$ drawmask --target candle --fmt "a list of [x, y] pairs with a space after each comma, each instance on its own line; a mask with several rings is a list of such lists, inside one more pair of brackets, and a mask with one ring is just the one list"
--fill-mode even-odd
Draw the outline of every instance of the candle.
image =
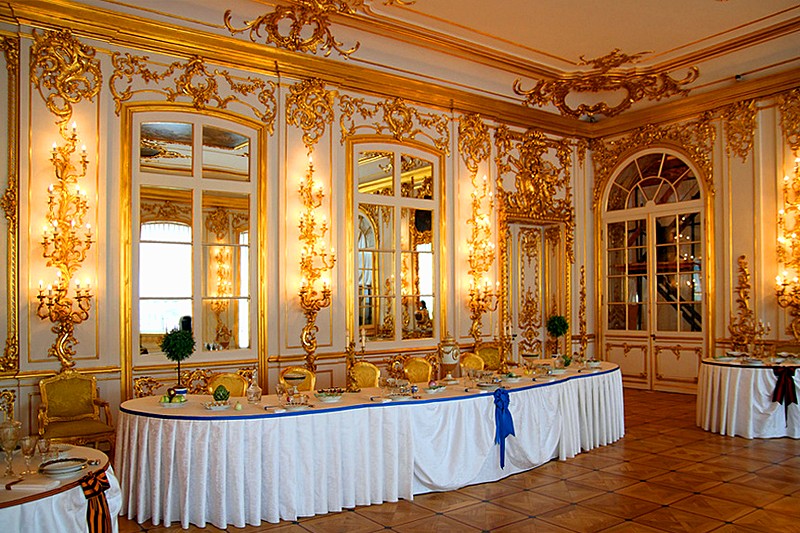
[[361, 345], [362, 349], [365, 349], [366, 345], [366, 336], [365, 329], [363, 326], [360, 331], [361, 337]]

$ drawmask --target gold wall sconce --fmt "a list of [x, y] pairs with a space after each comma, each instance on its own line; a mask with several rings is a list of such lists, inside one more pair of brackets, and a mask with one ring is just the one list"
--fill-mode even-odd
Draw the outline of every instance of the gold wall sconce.
[[[494, 205], [494, 199], [485, 175], [480, 184], [476, 183], [476, 174], [472, 175], [473, 191], [471, 197], [471, 217], [466, 221], [472, 230], [468, 241], [469, 249], [468, 261], [469, 265], [468, 275], [470, 276], [469, 305], [471, 321], [470, 334], [477, 345], [482, 333], [482, 317], [484, 313], [497, 311], [498, 297], [499, 282], [492, 286], [486, 275], [494, 262], [496, 254], [494, 244], [491, 240], [492, 236], [490, 215]], [[484, 202], [488, 204], [487, 213], [483, 211]]]
[[783, 267], [782, 273], [776, 277], [776, 293], [778, 304], [789, 311], [791, 321], [789, 328], [796, 341], [800, 341], [800, 157], [795, 153], [793, 176], [785, 176], [783, 183], [783, 209], [779, 210], [778, 217], [778, 240], [777, 253], [778, 261]]
[[[306, 355], [306, 367], [312, 371], [316, 371], [315, 361], [317, 344], [316, 335], [319, 328], [316, 324], [316, 318], [319, 311], [331, 305], [331, 288], [329, 279], [321, 279], [324, 273], [331, 271], [336, 263], [333, 247], [328, 254], [324, 248], [324, 237], [328, 229], [327, 220], [317, 218], [316, 210], [321, 207], [324, 196], [322, 185], [314, 181], [314, 168], [312, 159], [309, 155], [308, 167], [299, 189], [304, 209], [299, 222], [300, 238], [302, 244], [300, 264], [302, 279], [299, 292], [300, 304], [306, 319], [301, 335], [301, 343]], [[322, 287], [318, 290], [320, 280]]]
[[[77, 163], [73, 162], [78, 143], [77, 126], [73, 122], [71, 134], [64, 134], [65, 141], [64, 145], [53, 144], [50, 161], [53, 166], [56, 181], [48, 187], [48, 209], [41, 244], [46, 265], [57, 269], [55, 280], [45, 286], [44, 281], [39, 281], [37, 316], [43, 320], [50, 320], [54, 325], [51, 330], [56, 334], [56, 342], [48, 349], [48, 355], [58, 358], [62, 366], [62, 371], [74, 367], [75, 346], [78, 342], [74, 335], [74, 327], [88, 319], [92, 296], [90, 284], [87, 280], [82, 284], [76, 276], [93, 242], [90, 224], [83, 224], [89, 208], [86, 191], [79, 189], [78, 180], [85, 177], [88, 164], [86, 146], [82, 147]], [[68, 294], [74, 277], [74, 299]]]

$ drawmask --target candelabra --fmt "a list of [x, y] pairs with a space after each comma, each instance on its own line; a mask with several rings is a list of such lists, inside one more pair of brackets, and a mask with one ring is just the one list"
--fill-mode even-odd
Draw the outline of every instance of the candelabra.
[[335, 263], [334, 251], [332, 247], [329, 254], [324, 251], [323, 239], [328, 227], [324, 217], [319, 222], [315, 212], [321, 205], [324, 197], [322, 185], [313, 183], [314, 168], [311, 157], [309, 157], [308, 167], [304, 178], [301, 182], [299, 189], [304, 208], [299, 224], [300, 240], [303, 244], [301, 252], [300, 269], [303, 277], [299, 291], [300, 303], [306, 319], [306, 323], [301, 333], [301, 344], [306, 353], [306, 367], [312, 371], [316, 371], [315, 354], [317, 345], [316, 334], [319, 328], [316, 324], [316, 318], [319, 311], [331, 305], [331, 289], [327, 280], [322, 280], [322, 289], [318, 292], [317, 285], [324, 272], [331, 271]]
[[56, 181], [48, 187], [48, 209], [41, 243], [46, 266], [57, 268], [56, 279], [45, 287], [44, 282], [39, 282], [37, 315], [40, 319], [49, 320], [54, 324], [52, 330], [57, 339], [48, 351], [48, 355], [55, 357], [60, 361], [63, 370], [71, 368], [75, 365], [73, 358], [75, 352], [74, 347], [78, 342], [74, 335], [74, 327], [88, 319], [92, 297], [90, 285], [87, 280], [82, 287], [80, 280], [76, 278], [74, 284], [74, 299], [69, 296], [70, 284], [81, 266], [93, 242], [90, 223], [84, 226], [84, 219], [89, 209], [86, 192], [81, 190], [77, 182], [86, 175], [88, 163], [85, 145], [83, 146], [77, 163], [72, 163], [77, 151], [78, 138], [76, 126], [73, 122], [71, 134], [62, 131], [65, 141], [64, 145], [53, 144], [50, 161], [53, 166]]
[[230, 266], [231, 260], [231, 254], [223, 248], [220, 248], [214, 256], [217, 268], [217, 292], [220, 299], [212, 300], [210, 305], [211, 309], [215, 316], [216, 325], [215, 332], [215, 343], [224, 349], [228, 348], [233, 334], [227, 325], [223, 314], [227, 312], [229, 308], [230, 302], [227, 298], [233, 294], [231, 280], [231, 270]]
[[468, 274], [471, 278], [470, 282], [469, 301], [470, 316], [472, 323], [470, 330], [470, 334], [478, 344], [481, 335], [483, 313], [496, 311], [498, 302], [497, 292], [491, 290], [489, 281], [485, 276], [495, 261], [495, 247], [491, 240], [492, 235], [489, 215], [482, 211], [483, 204], [488, 201], [488, 212], [491, 213], [493, 206], [493, 195], [488, 189], [488, 180], [484, 175], [480, 189], [476, 183], [476, 177], [473, 173], [472, 180], [474, 189], [471, 196], [471, 216], [467, 221], [471, 228], [471, 234], [468, 241], [469, 249], [469, 267]]
[[793, 177], [785, 176], [783, 186], [783, 195], [784, 207], [778, 212], [778, 239], [777, 254], [778, 262], [783, 265], [783, 271], [776, 279], [776, 293], [778, 304], [783, 308], [788, 309], [791, 319], [789, 328], [796, 341], [800, 341], [800, 279], [798, 275], [800, 271], [800, 223], [800, 157], [795, 157], [794, 164]]

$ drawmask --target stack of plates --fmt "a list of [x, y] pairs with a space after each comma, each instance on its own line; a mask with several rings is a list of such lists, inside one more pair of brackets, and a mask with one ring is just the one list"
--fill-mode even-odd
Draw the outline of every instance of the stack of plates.
[[85, 468], [87, 464], [87, 458], [64, 458], [62, 459], [57, 459], [45, 462], [40, 465], [39, 470], [40, 474], [55, 476], [69, 474], [79, 471]]

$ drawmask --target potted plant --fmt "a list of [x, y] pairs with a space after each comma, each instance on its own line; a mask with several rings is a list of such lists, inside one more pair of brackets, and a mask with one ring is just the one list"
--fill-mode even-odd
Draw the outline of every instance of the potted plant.
[[191, 331], [176, 328], [164, 334], [160, 346], [162, 351], [169, 360], [177, 362], [177, 387], [182, 388], [181, 379], [180, 366], [181, 362], [189, 357], [195, 351], [195, 341]]
[[[568, 332], [569, 326], [567, 319], [561, 315], [553, 315], [547, 320], [546, 327], [548, 334], [554, 338], [556, 347], [556, 353], [559, 349], [558, 342], [559, 338]], [[567, 361], [565, 359], [565, 365], [568, 365]]]

